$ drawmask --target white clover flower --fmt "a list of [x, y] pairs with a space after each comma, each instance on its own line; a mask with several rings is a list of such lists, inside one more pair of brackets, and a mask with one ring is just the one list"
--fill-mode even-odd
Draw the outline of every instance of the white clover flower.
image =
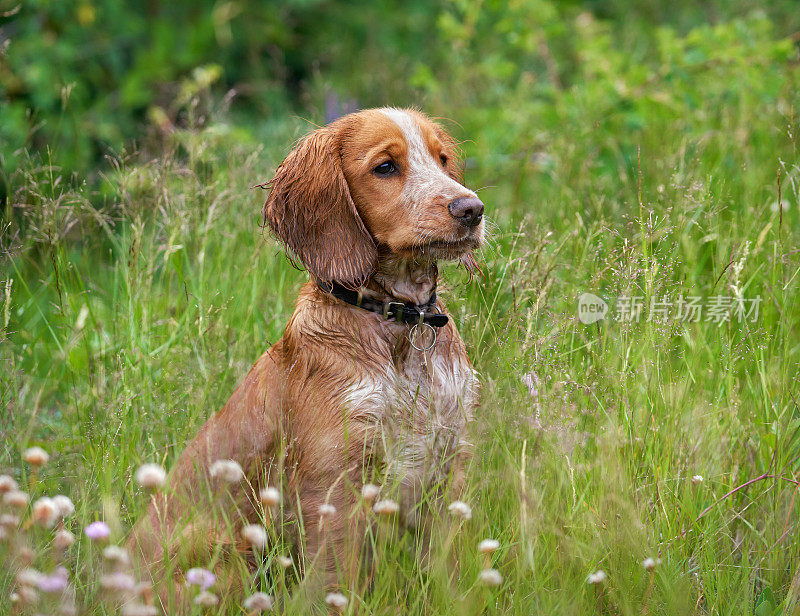
[[35, 522], [47, 528], [52, 527], [58, 519], [59, 515], [58, 508], [52, 498], [48, 497], [41, 497], [34, 502], [32, 509], [32, 514]]
[[268, 486], [260, 491], [259, 496], [261, 502], [265, 507], [270, 508], [279, 505], [281, 501], [281, 496], [280, 492], [276, 487]]
[[32, 605], [38, 603], [39, 599], [39, 594], [34, 588], [24, 585], [20, 585], [17, 590], [18, 602], [24, 605]]
[[4, 494], [9, 492], [18, 490], [18, 484], [10, 475], [4, 474], [0, 476], [0, 494]]
[[14, 530], [19, 526], [20, 520], [19, 516], [12, 514], [6, 514], [0, 515], [0, 528], [8, 530]]
[[135, 475], [135, 479], [139, 485], [146, 489], [157, 489], [163, 487], [166, 482], [166, 471], [160, 465], [153, 463], [145, 463], [139, 467]]
[[45, 575], [36, 569], [28, 567], [20, 570], [16, 576], [16, 580], [19, 585], [33, 587], [38, 586], [39, 582]]
[[121, 611], [122, 616], [158, 616], [159, 610], [154, 606], [136, 602], [127, 602], [122, 606]]
[[703, 481], [703, 476], [698, 474], [693, 476], [692, 476], [691, 480], [692, 486], [696, 486], [700, 485]]
[[102, 575], [99, 579], [99, 584], [101, 588], [108, 591], [120, 593], [125, 592], [130, 592], [134, 590], [136, 585], [136, 580], [128, 573], [119, 571], [110, 573]]
[[319, 506], [319, 512], [320, 516], [324, 517], [328, 516], [332, 516], [336, 514], [336, 507], [328, 503], [324, 503]]
[[447, 508], [449, 512], [455, 516], [460, 518], [464, 520], [469, 520], [472, 516], [472, 511], [470, 506], [466, 503], [462, 501], [454, 501]]
[[245, 599], [243, 606], [250, 614], [258, 614], [272, 609], [274, 603], [271, 596], [262, 592], [257, 592]]
[[73, 599], [69, 598], [65, 598], [62, 596], [61, 602], [58, 608], [58, 613], [62, 616], [77, 616], [77, 608], [75, 604]]
[[478, 578], [481, 583], [491, 586], [499, 586], [501, 583], [502, 585], [503, 577], [496, 569], [488, 568], [482, 570], [479, 574]]
[[347, 598], [343, 593], [333, 592], [329, 593], [325, 596], [325, 603], [330, 607], [340, 610], [344, 608], [348, 602]]
[[598, 570], [588, 576], [587, 581], [590, 584], [601, 584], [606, 581], [607, 577], [606, 573], [602, 570]]
[[17, 558], [23, 566], [29, 566], [33, 561], [36, 555], [34, 551], [30, 548], [26, 546], [21, 546], [17, 551]]
[[1, 526], [0, 527], [0, 543], [2, 543], [8, 540], [9, 538], [9, 531], [5, 528]]
[[380, 492], [380, 487], [374, 484], [368, 483], [362, 486], [361, 493], [362, 498], [368, 501], [372, 501], [376, 499]]
[[191, 568], [186, 573], [185, 580], [187, 585], [194, 585], [199, 586], [202, 590], [206, 590], [212, 586], [216, 580], [216, 576], [210, 570], [202, 568]]
[[243, 469], [238, 462], [228, 459], [216, 460], [211, 466], [209, 471], [212, 478], [221, 480], [228, 483], [235, 483], [241, 481], [244, 475]]
[[108, 545], [103, 551], [103, 557], [115, 566], [124, 567], [130, 563], [130, 558], [126, 549], [116, 545]]
[[110, 536], [111, 532], [109, 527], [104, 521], [96, 521], [85, 527], [84, 532], [89, 539], [93, 541], [104, 541]]
[[644, 568], [648, 571], [653, 571], [657, 566], [661, 565], [662, 562], [660, 558], [655, 558], [649, 557], [644, 560], [642, 564]]
[[58, 511], [58, 516], [61, 518], [67, 518], [75, 512], [75, 507], [71, 499], [64, 495], [57, 495], [51, 498]]
[[496, 540], [492, 539], [484, 539], [479, 543], [478, 547], [478, 551], [483, 554], [490, 554], [498, 550], [501, 544]]
[[242, 528], [242, 536], [249, 545], [257, 549], [261, 549], [265, 547], [267, 542], [267, 534], [265, 528], [259, 525], [252, 524], [246, 525]]
[[23, 459], [32, 466], [37, 467], [45, 466], [49, 460], [49, 455], [45, 450], [40, 447], [30, 447], [23, 454]]
[[293, 559], [290, 557], [281, 555], [277, 557], [278, 564], [285, 569], [287, 569], [293, 566]]
[[29, 501], [29, 496], [24, 492], [17, 490], [13, 490], [4, 494], [3, 498], [3, 502], [10, 507], [20, 509], [22, 509], [26, 507]]
[[216, 595], [206, 590], [202, 591], [195, 597], [194, 602], [198, 606], [211, 608], [217, 605], [219, 600]]
[[38, 589], [43, 592], [49, 594], [63, 593], [64, 590], [68, 587], [69, 581], [69, 575], [67, 570], [62, 566], [56, 569], [51, 575], [43, 575], [39, 580], [37, 584]]
[[55, 534], [53, 543], [56, 548], [63, 550], [71, 546], [75, 542], [75, 538], [73, 534], [68, 530], [64, 529], [59, 529]]
[[391, 515], [395, 514], [399, 511], [399, 507], [398, 503], [392, 500], [388, 499], [378, 501], [373, 507], [373, 511], [377, 514], [382, 515]]

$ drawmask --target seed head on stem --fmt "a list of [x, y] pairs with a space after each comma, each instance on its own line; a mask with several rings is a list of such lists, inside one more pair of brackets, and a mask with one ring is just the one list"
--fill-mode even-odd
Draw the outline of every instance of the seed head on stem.
[[262, 592], [256, 592], [243, 601], [243, 606], [249, 615], [259, 614], [272, 609], [274, 603], [271, 596]]
[[35, 468], [39, 468], [48, 463], [50, 456], [43, 448], [36, 446], [25, 450], [23, 457], [24, 461]]

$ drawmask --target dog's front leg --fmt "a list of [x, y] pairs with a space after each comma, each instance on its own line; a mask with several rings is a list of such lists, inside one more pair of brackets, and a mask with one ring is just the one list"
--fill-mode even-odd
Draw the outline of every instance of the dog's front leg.
[[[179, 590], [186, 569], [224, 563], [230, 569], [242, 524], [259, 522], [258, 487], [272, 465], [275, 452], [274, 442], [278, 432], [277, 420], [278, 378], [272, 358], [264, 354], [221, 410], [207, 421], [195, 438], [187, 445], [170, 472], [166, 488], [152, 497], [147, 513], [135, 526], [128, 541], [132, 554], [145, 566], [154, 582], [161, 587], [162, 600], [174, 588]], [[226, 587], [224, 580], [219, 581], [217, 589]]]

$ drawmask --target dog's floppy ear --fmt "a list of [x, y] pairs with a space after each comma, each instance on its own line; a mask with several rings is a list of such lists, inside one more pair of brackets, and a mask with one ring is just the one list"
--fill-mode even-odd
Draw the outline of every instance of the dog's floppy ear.
[[342, 170], [340, 155], [340, 133], [347, 125], [341, 120], [314, 132], [303, 139], [278, 168], [274, 177], [269, 183], [271, 191], [263, 209], [264, 221], [313, 276], [322, 281], [336, 281], [350, 287], [360, 287], [374, 272], [377, 260], [377, 247], [357, 211]]

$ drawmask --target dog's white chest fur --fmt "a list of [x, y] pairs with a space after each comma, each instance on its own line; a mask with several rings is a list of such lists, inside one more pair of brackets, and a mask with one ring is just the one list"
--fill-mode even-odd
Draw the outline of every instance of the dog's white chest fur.
[[454, 457], [467, 450], [466, 425], [471, 418], [476, 396], [477, 380], [474, 371], [458, 353], [441, 353], [435, 348], [423, 358], [423, 352], [413, 351], [405, 361], [387, 367], [383, 374], [365, 376], [353, 384], [347, 393], [347, 403], [351, 410], [375, 428], [374, 448], [384, 463], [385, 483], [395, 483], [404, 509], [418, 499], [419, 492], [447, 479]]

